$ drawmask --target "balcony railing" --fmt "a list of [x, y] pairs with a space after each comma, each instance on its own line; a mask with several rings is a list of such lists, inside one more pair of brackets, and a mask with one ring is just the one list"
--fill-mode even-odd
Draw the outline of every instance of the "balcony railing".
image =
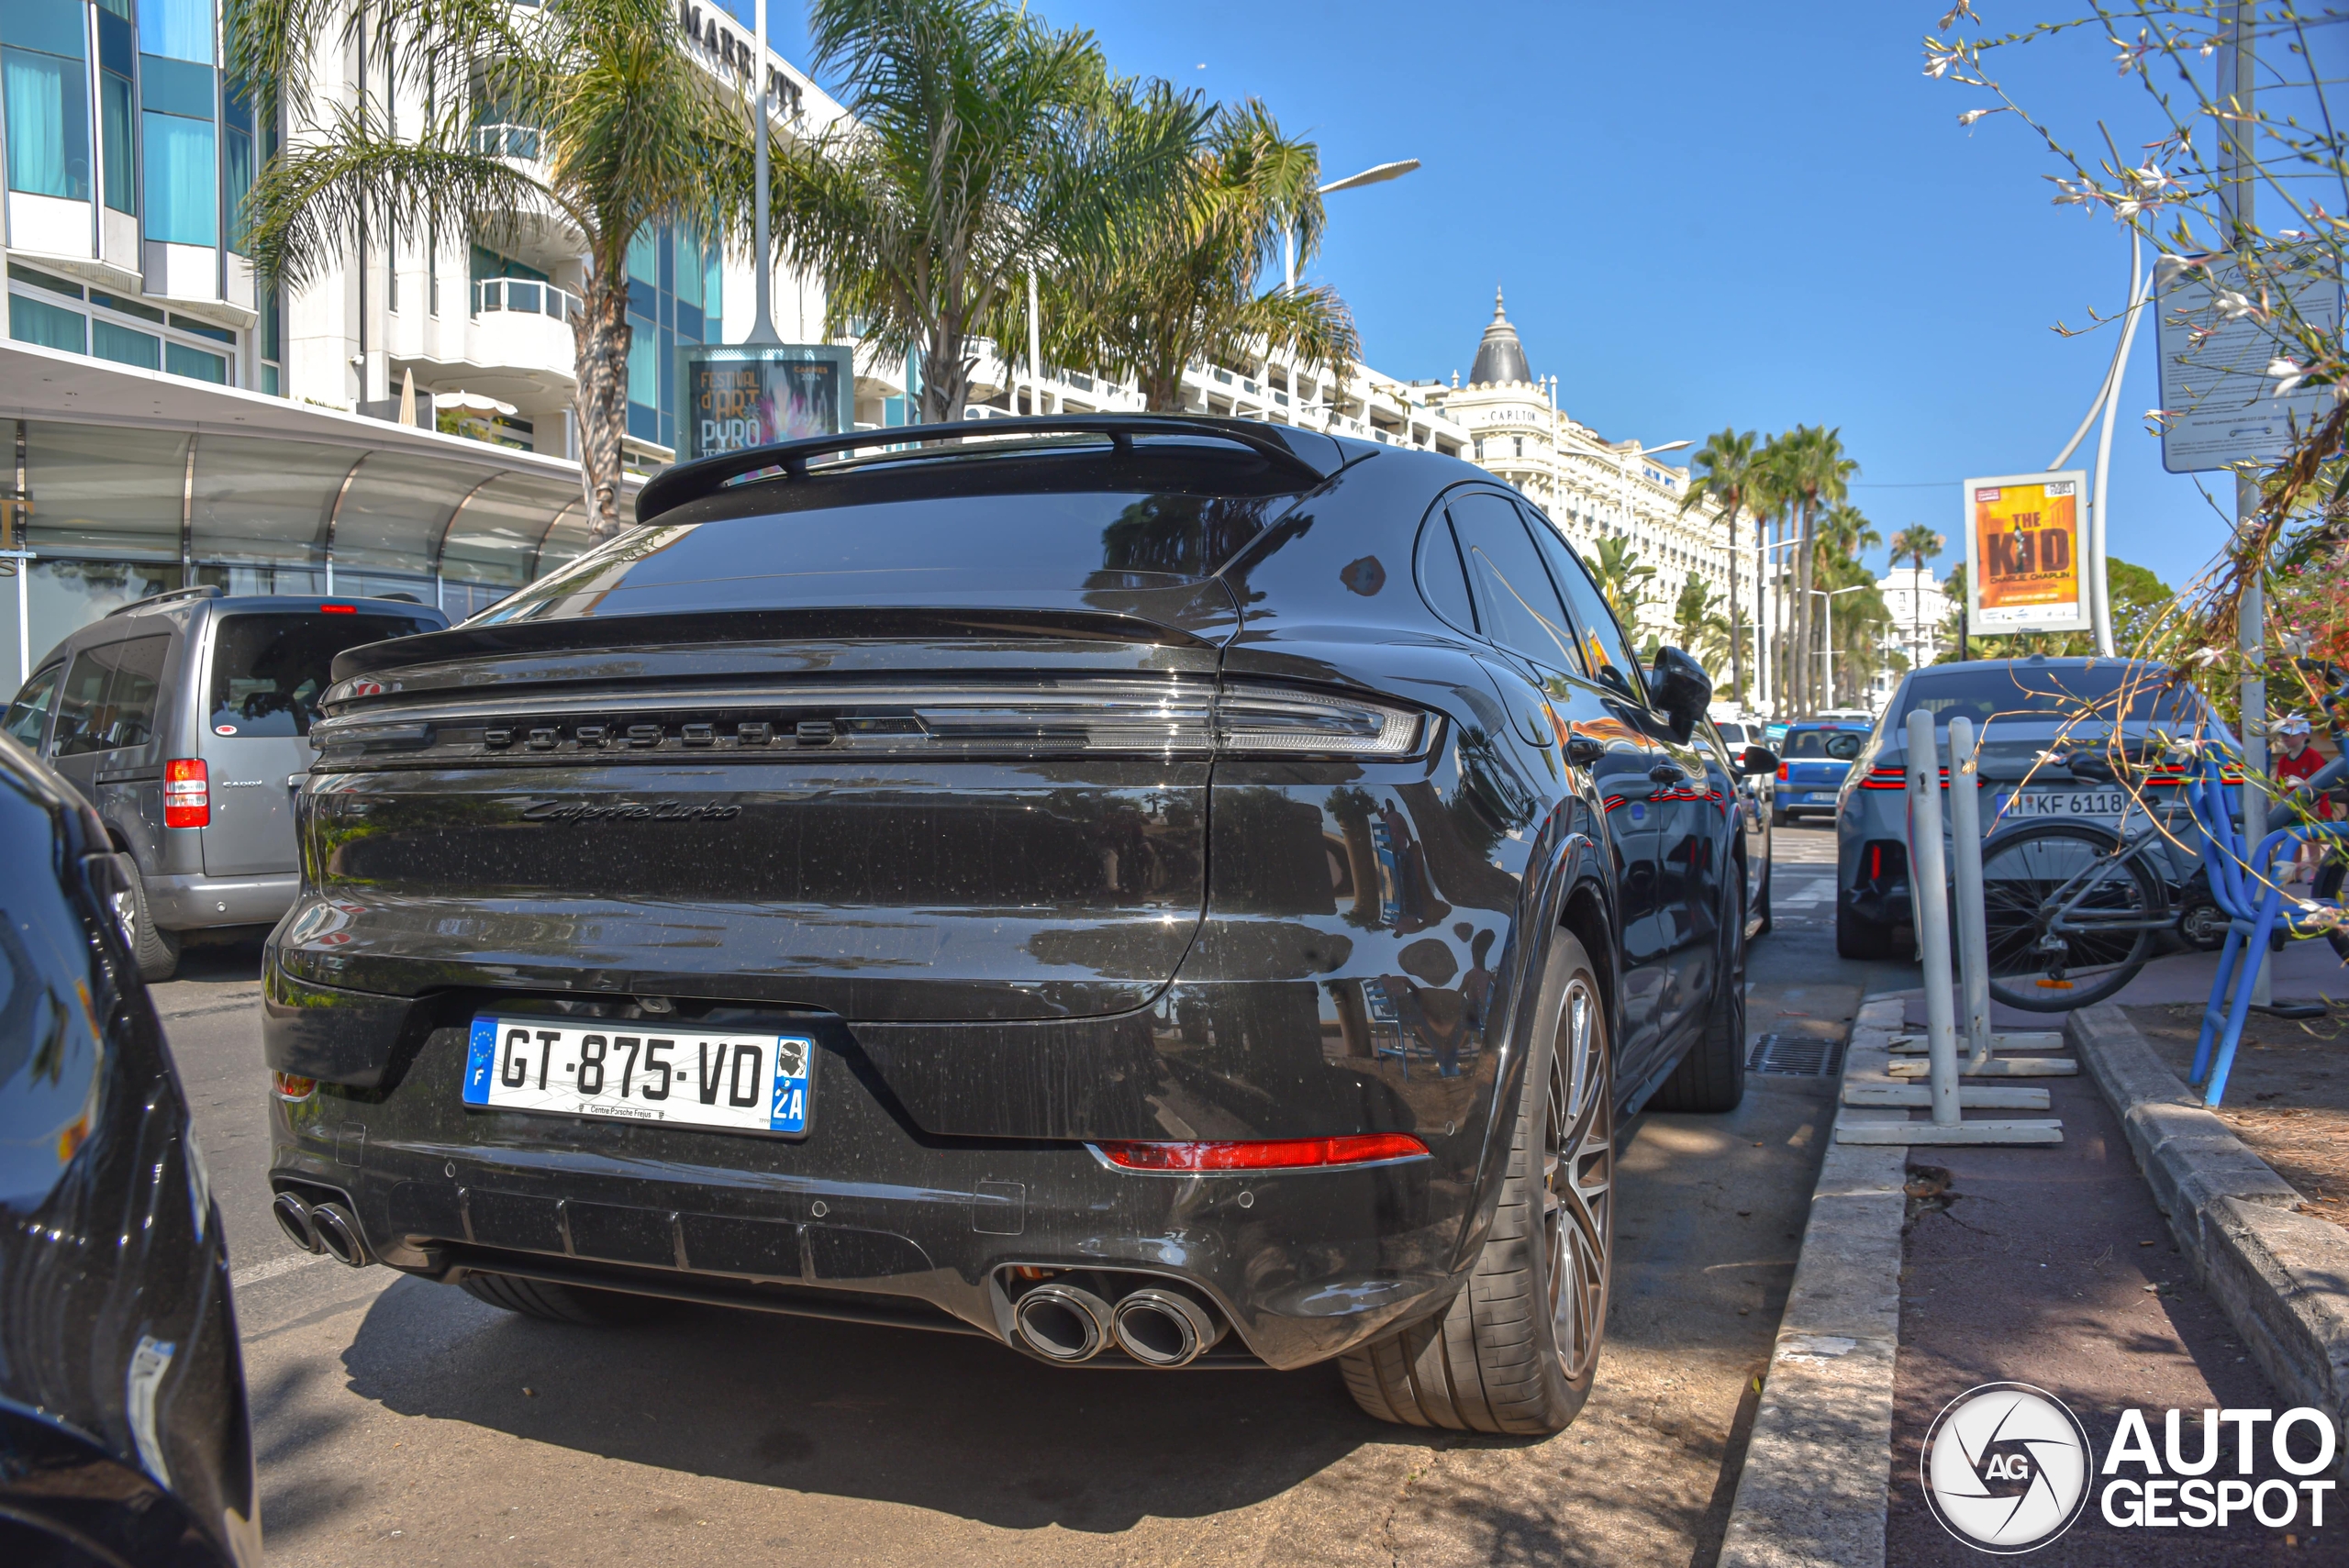
[[543, 155], [544, 131], [540, 127], [507, 123], [477, 125], [472, 134], [473, 150], [477, 154], [538, 161]]
[[515, 278], [493, 278], [476, 281], [473, 284], [473, 313], [505, 312], [540, 314], [562, 322], [582, 309], [580, 298], [550, 284]]

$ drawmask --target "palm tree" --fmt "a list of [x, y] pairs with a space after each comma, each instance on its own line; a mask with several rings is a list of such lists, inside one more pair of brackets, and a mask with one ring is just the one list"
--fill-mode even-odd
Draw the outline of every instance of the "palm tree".
[[1274, 350], [1288, 350], [1307, 370], [1333, 369], [1341, 379], [1361, 350], [1353, 323], [1341, 299], [1329, 287], [1257, 290], [1255, 284], [1293, 225], [1306, 256], [1317, 246], [1321, 226], [1317, 147], [1286, 136], [1262, 104], [1252, 100], [1219, 109], [1196, 151], [1187, 201], [1167, 204], [1156, 227], [1123, 255], [1071, 269], [1050, 338], [1063, 362], [1085, 362], [1137, 383], [1152, 412], [1183, 412], [1182, 374], [1191, 361], [1242, 362]]
[[1812, 593], [1817, 575], [1815, 557], [1817, 525], [1822, 507], [1845, 500], [1849, 478], [1857, 472], [1857, 462], [1844, 455], [1839, 431], [1819, 427], [1798, 427], [1782, 440], [1780, 486], [1792, 502], [1795, 526], [1795, 641], [1798, 657], [1793, 687], [1798, 712], [1816, 711], [1821, 679], [1814, 664], [1818, 652]]
[[1775, 599], [1768, 607], [1771, 635], [1770, 664], [1773, 716], [1783, 719], [1795, 717], [1792, 642], [1794, 597], [1784, 577], [1794, 569], [1782, 548], [1788, 532], [1794, 493], [1791, 482], [1790, 436], [1768, 437], [1756, 453], [1747, 505], [1754, 512], [1757, 550], [1762, 565], [1761, 583], [1776, 586]]
[[1740, 516], [1753, 499], [1757, 482], [1756, 437], [1752, 431], [1740, 433], [1731, 427], [1711, 436], [1691, 459], [1691, 479], [1680, 507], [1684, 514], [1709, 499], [1721, 508], [1729, 540], [1728, 621], [1732, 703], [1742, 707], [1744, 681], [1742, 640], [1738, 633], [1737, 576], [1736, 561]]
[[[629, 350], [627, 252], [640, 232], [665, 224], [714, 232], [713, 180], [746, 180], [751, 125], [747, 97], [725, 88], [680, 48], [674, 6], [666, 0], [546, 0], [535, 6], [440, 0], [229, 0], [225, 20], [232, 71], [256, 93], [259, 117], [273, 122], [279, 106], [306, 106], [312, 50], [363, 37], [405, 87], [471, 81], [473, 96], [440, 103], [413, 136], [393, 136], [387, 117], [366, 94], [326, 126], [298, 124], [256, 180], [246, 207], [251, 252], [263, 277], [297, 288], [359, 250], [461, 232], [492, 245], [531, 232], [582, 258], [585, 276], [572, 326], [581, 462], [593, 533], [607, 538], [618, 529]], [[475, 141], [476, 111], [494, 106], [500, 121], [538, 128], [532, 144]]]
[[1731, 620], [1722, 613], [1722, 599], [1700, 575], [1693, 573], [1686, 579], [1675, 606], [1674, 627], [1677, 645], [1702, 662], [1715, 669], [1725, 656], [1734, 661], [1736, 654], [1735, 633]]
[[1636, 639], [1640, 633], [1640, 617], [1650, 591], [1650, 581], [1657, 575], [1656, 568], [1641, 562], [1626, 539], [1620, 536], [1608, 536], [1598, 540], [1595, 577], [1603, 595], [1628, 639]]
[[1164, 213], [1189, 201], [1194, 150], [1208, 114], [1194, 95], [1113, 79], [1091, 33], [1056, 30], [998, 0], [813, 0], [809, 36], [815, 64], [839, 73], [848, 117], [778, 159], [770, 194], [778, 239], [812, 263], [827, 284], [829, 328], [857, 330], [881, 351], [918, 355], [923, 422], [960, 420], [983, 334], [1006, 342], [1019, 325], [1028, 274], [1055, 275], [1091, 258], [1119, 261], [1163, 228]]
[[[1922, 524], [1911, 524], [1894, 536], [1891, 553], [1893, 562], [1909, 560], [1915, 573], [1921, 575], [1929, 560], [1937, 558], [1946, 545], [1945, 536]], [[1909, 642], [1909, 656], [1912, 662], [1918, 662], [1921, 651], [1920, 611], [1921, 607], [1921, 586], [1916, 576], [1912, 576], [1910, 590], [1912, 615]]]

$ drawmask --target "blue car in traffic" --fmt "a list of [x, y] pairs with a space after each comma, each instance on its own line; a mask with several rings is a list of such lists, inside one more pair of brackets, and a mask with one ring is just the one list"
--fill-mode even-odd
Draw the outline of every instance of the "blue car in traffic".
[[1789, 724], [1778, 751], [1779, 759], [1772, 811], [1773, 825], [1783, 825], [1791, 817], [1814, 815], [1832, 817], [1836, 812], [1839, 795], [1853, 762], [1868, 740], [1869, 726], [1849, 722], [1816, 721]]

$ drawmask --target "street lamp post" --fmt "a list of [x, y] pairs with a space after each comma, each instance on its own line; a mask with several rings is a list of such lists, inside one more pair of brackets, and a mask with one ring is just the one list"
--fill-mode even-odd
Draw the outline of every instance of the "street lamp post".
[[[1415, 158], [1379, 164], [1342, 179], [1318, 186], [1316, 194], [1323, 195], [1397, 179], [1420, 168], [1420, 161]], [[1287, 292], [1294, 292], [1297, 285], [1296, 262], [1296, 228], [1293, 222], [1284, 226], [1285, 287]]]
[[1826, 599], [1824, 629], [1825, 646], [1822, 651], [1826, 663], [1826, 686], [1830, 706], [1833, 705], [1834, 690], [1832, 679], [1832, 664], [1834, 649], [1832, 635], [1832, 597], [1871, 587], [1873, 584], [1861, 584], [1831, 591], [1809, 590], [1813, 595]]

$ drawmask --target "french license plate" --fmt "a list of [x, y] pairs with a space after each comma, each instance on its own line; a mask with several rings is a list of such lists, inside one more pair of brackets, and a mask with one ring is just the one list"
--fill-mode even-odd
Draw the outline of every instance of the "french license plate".
[[2005, 819], [2065, 817], [2116, 818], [2123, 815], [2128, 803], [2127, 792], [2121, 790], [2032, 790], [2017, 792], [2001, 799], [1998, 815]]
[[477, 1017], [473, 1020], [462, 1097], [467, 1106], [795, 1136], [805, 1135], [811, 1108], [814, 1043], [808, 1037], [774, 1034], [710, 1034], [673, 1028], [648, 1029], [641, 1023], [573, 1025], [540, 1018]]

